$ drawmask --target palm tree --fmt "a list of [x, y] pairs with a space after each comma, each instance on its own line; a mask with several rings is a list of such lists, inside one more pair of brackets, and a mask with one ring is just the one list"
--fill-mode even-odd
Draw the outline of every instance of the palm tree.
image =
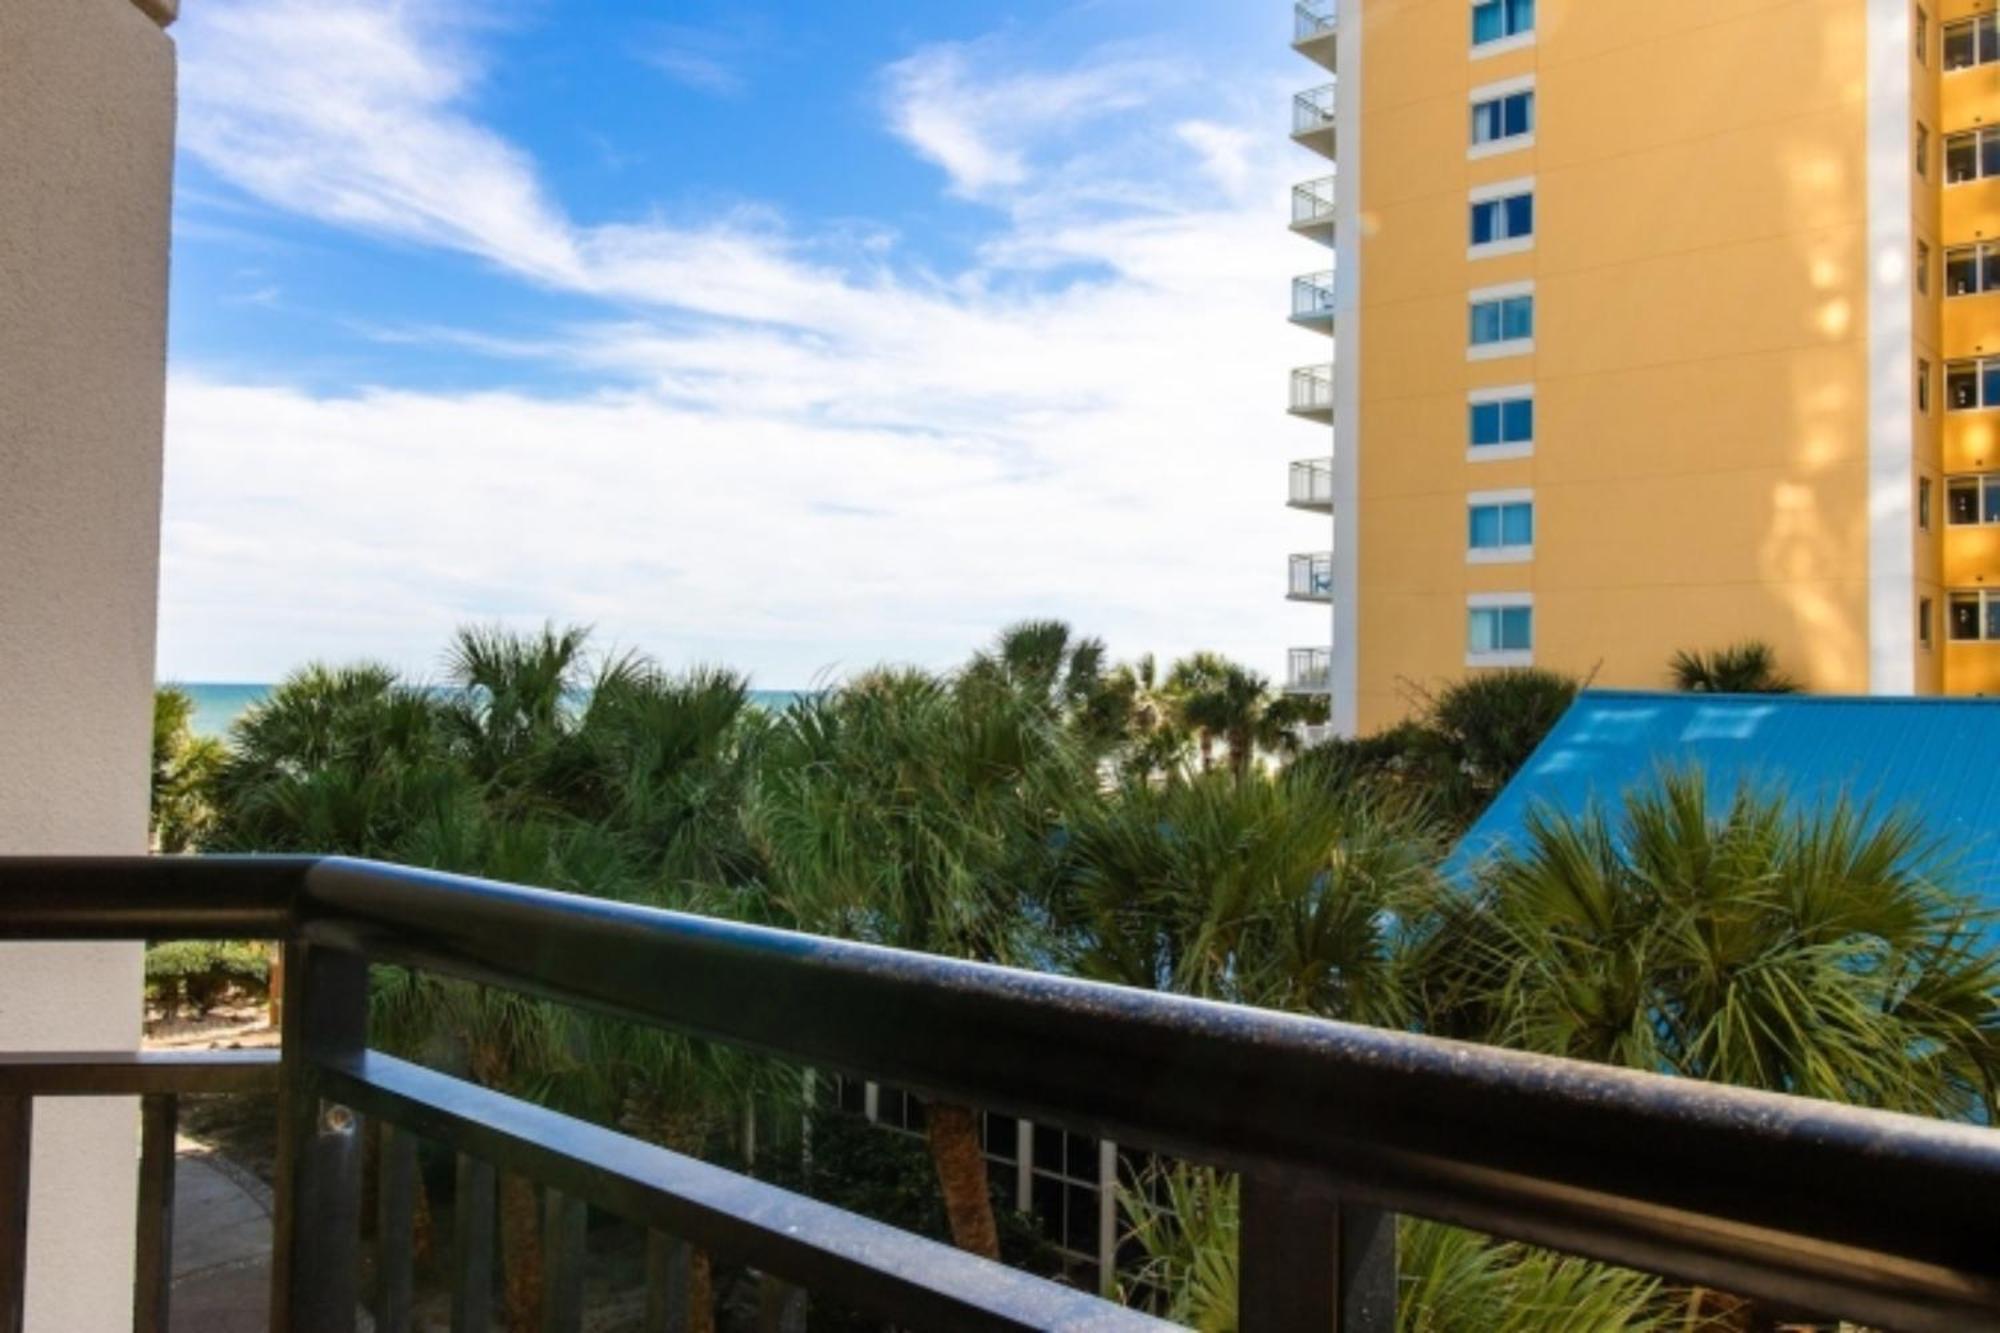
[[1047, 915], [1060, 927], [1058, 956], [1066, 969], [1090, 978], [1350, 1021], [1398, 1027], [1408, 1024], [1395, 920], [1428, 899], [1440, 845], [1427, 822], [1405, 803], [1356, 785], [1341, 789], [1307, 780], [1253, 774], [1241, 779], [1217, 773], [1159, 786], [1131, 785], [1111, 801], [1084, 802], [1069, 811], [1061, 874]]
[[1431, 959], [1445, 979], [1439, 990], [1495, 1044], [1727, 1083], [1931, 1116], [1992, 1121], [2000, 1080], [2000, 959], [1977, 905], [1949, 890], [1949, 866], [1913, 819], [1838, 803], [1810, 809], [1750, 786], [1717, 804], [1700, 772], [1681, 772], [1626, 794], [1619, 814], [1531, 815], [1521, 847], [1504, 850], [1482, 869], [1471, 895], [1441, 917], [1451, 925]]
[[1750, 640], [1707, 653], [1682, 651], [1675, 654], [1670, 666], [1676, 688], [1683, 692], [1729, 694], [1792, 694], [1800, 691], [1799, 683], [1778, 668], [1776, 651], [1766, 642]]
[[1186, 761], [1192, 740], [1186, 728], [1181, 725], [1173, 696], [1165, 689], [1155, 656], [1146, 653], [1134, 662], [1117, 665], [1106, 679], [1105, 694], [1115, 701], [1105, 709], [1122, 720], [1116, 758], [1118, 772], [1128, 780], [1147, 781], [1180, 773]]
[[227, 755], [222, 745], [216, 738], [195, 736], [192, 725], [196, 707], [193, 697], [184, 689], [168, 685], [155, 691], [152, 749], [151, 805], [153, 841], [157, 850], [169, 854], [192, 851], [216, 822], [211, 789]]
[[[1072, 739], [1042, 709], [993, 690], [962, 688], [917, 672], [881, 672], [794, 706], [771, 738], [743, 815], [751, 841], [769, 868], [764, 894], [781, 921], [809, 931], [978, 961], [1020, 961], [1038, 956], [1023, 895], [1038, 874], [1063, 796], [1089, 786], [1089, 766]], [[926, 1131], [954, 1243], [986, 1258], [999, 1256], [998, 1233], [974, 1109], [934, 1101], [926, 1107]]]
[[1240, 777], [1251, 769], [1260, 739], [1272, 738], [1267, 720], [1274, 698], [1267, 678], [1216, 653], [1198, 652], [1176, 663], [1168, 675], [1164, 691], [1172, 698], [1178, 719], [1197, 736], [1203, 771], [1214, 768], [1216, 743], [1220, 740], [1228, 749], [1230, 769]]

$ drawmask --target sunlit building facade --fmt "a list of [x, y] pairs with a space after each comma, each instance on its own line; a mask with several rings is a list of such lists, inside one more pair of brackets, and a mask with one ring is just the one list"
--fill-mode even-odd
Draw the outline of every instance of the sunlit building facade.
[[1297, 47], [1331, 79], [1294, 108], [1297, 142], [1338, 165], [1323, 226], [1293, 225], [1332, 249], [1331, 273], [1295, 284], [1292, 319], [1338, 347], [1323, 369], [1325, 393], [1290, 406], [1333, 430], [1331, 457], [1293, 467], [1292, 504], [1332, 516], [1330, 555], [1303, 565], [1332, 620], [1324, 645], [1294, 652], [1293, 685], [1329, 694], [1337, 727], [1365, 733], [1405, 716], [1416, 689], [1485, 669], [1532, 663], [1623, 687], [1660, 687], [1673, 653], [1760, 638], [1807, 687], [1820, 692], [1981, 694], [2000, 691], [2000, 27], [1991, 0], [1690, 0], [1673, 6], [1579, 0], [1325, 0], [1297, 5]]

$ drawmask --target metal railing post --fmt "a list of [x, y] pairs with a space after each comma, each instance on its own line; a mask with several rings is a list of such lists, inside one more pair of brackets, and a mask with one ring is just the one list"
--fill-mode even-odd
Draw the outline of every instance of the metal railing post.
[[33, 1117], [33, 1100], [27, 1095], [0, 1095], [0, 1333], [21, 1333], [24, 1321], [28, 1216]]
[[1321, 1192], [1305, 1192], [1290, 1184], [1246, 1174], [1242, 1177], [1239, 1246], [1239, 1328], [1246, 1333], [1392, 1333], [1396, 1326], [1397, 1273], [1395, 1217], [1380, 1210], [1342, 1203]]
[[323, 1102], [316, 1063], [358, 1056], [366, 1045], [368, 995], [365, 959], [315, 945], [286, 944], [284, 1030], [281, 1074], [277, 1210], [273, 1254], [272, 1330], [276, 1333], [354, 1333], [357, 1310], [361, 1149], [358, 1117], [345, 1107]]

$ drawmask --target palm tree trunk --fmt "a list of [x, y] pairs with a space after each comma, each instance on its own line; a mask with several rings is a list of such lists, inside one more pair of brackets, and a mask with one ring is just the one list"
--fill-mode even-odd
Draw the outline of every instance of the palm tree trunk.
[[978, 1117], [970, 1108], [932, 1102], [925, 1107], [927, 1138], [943, 1197], [953, 1243], [959, 1248], [994, 1261], [1000, 1257], [997, 1226], [988, 1185], [987, 1165], [980, 1139]]
[[503, 1272], [503, 1306], [505, 1326], [512, 1333], [535, 1333], [539, 1326], [539, 1310], [543, 1279], [543, 1260], [538, 1211], [538, 1192], [532, 1179], [509, 1172], [501, 1178], [499, 1210]]

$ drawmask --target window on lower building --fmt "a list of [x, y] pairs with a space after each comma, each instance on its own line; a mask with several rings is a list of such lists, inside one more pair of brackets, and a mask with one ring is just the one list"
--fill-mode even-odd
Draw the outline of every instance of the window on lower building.
[[1933, 486], [1932, 478], [1923, 477], [1918, 480], [1917, 500], [1918, 524], [1921, 530], [1928, 531], [1932, 530]]
[[1919, 176], [1928, 178], [1929, 150], [1929, 129], [1921, 121], [1915, 125], [1913, 140], [1913, 159], [1915, 171]]
[[1491, 551], [1532, 548], [1534, 538], [1534, 513], [1532, 500], [1510, 500], [1498, 502], [1475, 502], [1469, 505], [1469, 548], [1473, 551]]
[[1915, 246], [1915, 281], [1919, 294], [1928, 295], [1930, 288], [1929, 277], [1931, 262], [1931, 248], [1927, 242], [1918, 239]]
[[1929, 361], [1920, 359], [1917, 364], [1915, 384], [1916, 398], [1919, 411], [1925, 413], [1930, 412], [1930, 392], [1931, 370]]
[[1524, 604], [1472, 607], [1469, 612], [1469, 629], [1468, 650], [1472, 656], [1529, 653], [1533, 646], [1533, 606]]
[[2000, 176], [2000, 126], [1949, 135], [1945, 140], [1945, 180], [1947, 184], [1959, 184], [1990, 176]]
[[1471, 8], [1472, 20], [1472, 42], [1475, 47], [1533, 31], [1535, 24], [1535, 0], [1474, 0]]
[[1917, 62], [1928, 65], [1929, 15], [1920, 5], [1915, 9], [1913, 35], [1913, 43]]
[[1470, 341], [1474, 347], [1531, 339], [1534, 335], [1534, 298], [1531, 294], [1475, 301], [1470, 307]]
[[1948, 71], [1970, 68], [1978, 64], [2000, 61], [2000, 20], [1990, 13], [1943, 25], [1943, 68]]
[[1919, 599], [1918, 614], [1918, 639], [1921, 647], [1928, 649], [1933, 646], [1934, 638], [1933, 620], [1934, 616], [1934, 606], [1933, 599], [1925, 597]]
[[1470, 408], [1470, 445], [1474, 448], [1531, 444], [1534, 438], [1535, 422], [1534, 399], [1530, 393], [1515, 397], [1473, 403]]
[[1981, 476], [1953, 478], [1949, 480], [1947, 491], [1947, 522], [1953, 526], [2000, 525], [2000, 473]]
[[1984, 245], [1957, 247], [1947, 250], [1945, 257], [1945, 283], [1944, 294], [1948, 299], [2000, 291], [2000, 245]]
[[2000, 642], [2000, 591], [1989, 590], [1951, 592], [1949, 599], [1948, 637], [1954, 642]]
[[1531, 190], [1501, 197], [1474, 201], [1471, 205], [1470, 242], [1474, 247], [1506, 241], [1532, 238], [1534, 231], [1534, 194]]
[[1531, 89], [1507, 94], [1474, 104], [1471, 113], [1471, 142], [1476, 146], [1502, 142], [1532, 134], [1534, 121], [1534, 93]]
[[1947, 412], [1956, 412], [2000, 408], [2000, 358], [1987, 358], [1979, 360], [1956, 361], [1947, 364], [1945, 375]]

